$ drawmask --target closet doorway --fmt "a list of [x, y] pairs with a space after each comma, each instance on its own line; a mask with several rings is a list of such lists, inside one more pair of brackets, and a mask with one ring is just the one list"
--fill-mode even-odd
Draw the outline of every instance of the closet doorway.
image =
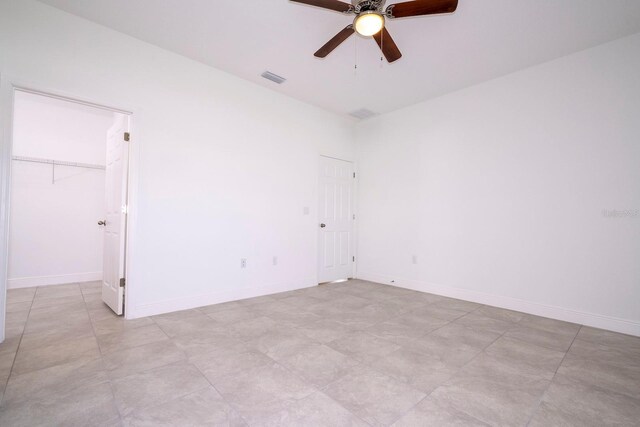
[[[10, 193], [8, 268], [7, 289], [37, 287], [36, 293], [46, 294], [50, 286], [77, 288], [90, 291], [119, 315], [124, 313], [126, 244], [130, 114], [101, 106], [45, 94], [16, 89], [14, 93]], [[64, 296], [64, 292], [51, 293]], [[62, 307], [66, 301], [59, 301]]]

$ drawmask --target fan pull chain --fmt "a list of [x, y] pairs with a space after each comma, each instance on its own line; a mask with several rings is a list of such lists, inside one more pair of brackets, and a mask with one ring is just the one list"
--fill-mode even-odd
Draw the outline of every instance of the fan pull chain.
[[381, 70], [383, 68], [383, 64], [384, 46], [384, 32], [385, 31], [381, 30], [380, 39], [381, 37], [381, 44], [380, 48], [381, 48], [380, 66]]
[[358, 67], [357, 62], [358, 58], [357, 43], [358, 36], [354, 37], [354, 76], [357, 76], [357, 71]]

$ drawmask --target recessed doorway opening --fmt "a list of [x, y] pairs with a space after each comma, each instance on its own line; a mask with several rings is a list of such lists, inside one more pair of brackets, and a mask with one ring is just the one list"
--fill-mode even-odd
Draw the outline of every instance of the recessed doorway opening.
[[[36, 292], [54, 295], [62, 300], [57, 302], [64, 305], [65, 285], [70, 291], [75, 287], [90, 291], [98, 304], [100, 299], [118, 315], [124, 314], [126, 274], [126, 248], [129, 172], [129, 149], [131, 114], [124, 111], [29, 90], [14, 88], [10, 166], [7, 274], [7, 289], [38, 287]], [[52, 292], [57, 285], [60, 291]]]

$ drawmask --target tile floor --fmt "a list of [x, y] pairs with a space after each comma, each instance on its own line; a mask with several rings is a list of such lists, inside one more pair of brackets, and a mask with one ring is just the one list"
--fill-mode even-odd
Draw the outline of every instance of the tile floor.
[[99, 284], [75, 284], [8, 291], [7, 341], [0, 345], [0, 426], [62, 425], [67, 426], [210, 425], [405, 426], [478, 425], [539, 426], [640, 425], [640, 339], [619, 334], [394, 287], [354, 280], [347, 283], [334, 284], [130, 321], [115, 317], [101, 302]]

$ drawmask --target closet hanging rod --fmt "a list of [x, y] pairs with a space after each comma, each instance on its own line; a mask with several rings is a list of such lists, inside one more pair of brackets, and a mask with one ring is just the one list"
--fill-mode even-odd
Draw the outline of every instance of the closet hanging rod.
[[48, 164], [56, 166], [56, 165], [74, 167], [92, 169], [105, 170], [105, 166], [101, 165], [93, 164], [82, 163], [62, 161], [58, 160], [37, 158], [32, 157], [18, 156], [13, 156], [11, 160], [19, 161], [37, 163]]

